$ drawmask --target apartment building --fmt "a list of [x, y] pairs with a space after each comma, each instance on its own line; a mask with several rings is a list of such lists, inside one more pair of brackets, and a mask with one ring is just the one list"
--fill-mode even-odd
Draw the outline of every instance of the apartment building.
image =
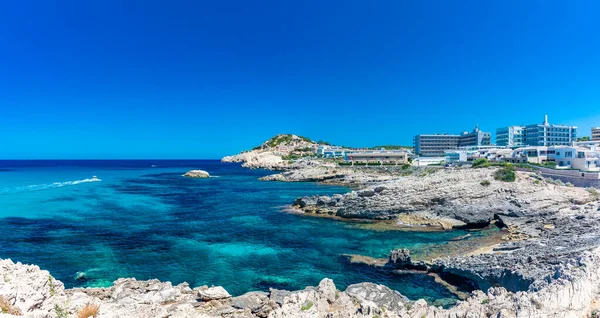
[[600, 141], [600, 127], [593, 127], [591, 130], [591, 136], [593, 141]]
[[466, 131], [458, 135], [442, 134], [423, 134], [415, 136], [414, 139], [415, 153], [420, 156], [427, 157], [443, 157], [446, 155], [446, 151], [456, 149], [461, 147], [478, 146], [487, 146], [491, 144], [491, 134], [488, 132], [482, 132], [477, 126], [470, 132]]
[[509, 126], [505, 127], [499, 128], [496, 131], [496, 145], [501, 146], [509, 147], [510, 148], [523, 146], [523, 138], [525, 126]]
[[568, 146], [577, 141], [577, 127], [575, 126], [561, 125], [549, 124], [547, 115], [545, 115], [543, 124], [536, 124], [526, 125], [523, 137], [523, 143], [527, 146], [556, 146], [563, 145]]

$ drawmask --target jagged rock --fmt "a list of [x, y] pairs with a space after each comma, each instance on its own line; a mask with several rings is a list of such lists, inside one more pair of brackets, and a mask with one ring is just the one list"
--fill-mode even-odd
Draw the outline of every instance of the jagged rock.
[[275, 302], [269, 299], [269, 294], [264, 292], [250, 292], [243, 295], [236, 297], [232, 298], [231, 306], [237, 309], [244, 309], [250, 311], [250, 313], [257, 315], [259, 317], [267, 317], [270, 312], [274, 310], [276, 306]]
[[276, 303], [281, 306], [283, 304], [285, 297], [289, 296], [291, 293], [290, 291], [274, 289], [272, 287], [269, 292], [269, 295], [270, 299]]
[[[516, 182], [509, 183], [497, 181], [486, 187], [480, 185], [481, 180], [493, 179], [495, 168], [485, 168], [481, 169], [461, 169], [455, 170], [443, 169], [431, 174], [420, 176], [397, 177], [393, 180], [385, 181], [363, 189], [332, 198], [337, 204], [319, 206], [319, 213], [332, 214], [344, 218], [393, 219], [403, 215], [418, 215], [423, 219], [431, 220], [438, 219], [454, 223], [480, 227], [489, 224], [496, 216], [517, 217], [529, 217], [543, 212], [553, 214], [565, 209], [574, 209], [586, 209], [583, 205], [574, 204], [593, 202], [592, 195], [585, 189], [545, 184], [533, 187], [532, 177], [524, 173], [519, 173]], [[295, 205], [308, 212], [317, 211], [311, 207], [317, 204], [308, 200], [296, 201]], [[326, 202], [321, 197], [319, 202]]]
[[399, 312], [405, 309], [405, 305], [410, 301], [398, 292], [392, 290], [385, 286], [371, 283], [361, 283], [348, 286], [344, 292], [350, 296], [358, 298], [362, 302], [367, 301], [372, 302], [379, 308], [385, 308], [393, 312]]
[[410, 253], [408, 249], [395, 249], [397, 250], [392, 250], [389, 257], [389, 264], [396, 268], [405, 268], [406, 266], [411, 265], [411, 260]]
[[320, 196], [317, 201], [316, 205], [319, 206], [329, 206], [332, 201], [332, 199], [328, 196]]
[[335, 301], [336, 297], [336, 296], [338, 292], [335, 285], [331, 279], [324, 278], [319, 284], [318, 289], [318, 290], [327, 300], [327, 301], [331, 303]]
[[212, 286], [214, 287], [206, 288], [202, 288], [198, 291], [198, 295], [201, 299], [205, 301], [216, 300], [231, 298], [231, 296], [223, 287], [219, 286]]
[[[133, 279], [118, 279], [110, 288], [80, 288], [65, 290], [61, 282], [54, 280], [50, 283], [50, 274], [36, 266], [16, 264], [9, 260], [0, 260], [0, 274], [4, 279], [0, 280], [0, 294], [21, 311], [25, 317], [56, 317], [57, 308], [70, 317], [77, 316], [77, 311], [90, 302], [100, 306], [100, 317], [172, 317], [176, 318], [259, 317], [281, 318], [288, 317], [357, 317], [372, 318], [376, 316], [394, 318], [412, 318], [416, 317], [445, 318], [467, 317], [474, 318], [501, 317], [583, 317], [590, 309], [590, 305], [600, 294], [600, 247], [582, 252], [568, 263], [558, 264], [553, 273], [545, 279], [546, 283], [529, 290], [514, 293], [500, 287], [492, 287], [487, 292], [476, 291], [467, 299], [448, 309], [430, 306], [422, 299], [411, 303], [399, 293], [381, 285], [366, 283], [351, 285], [344, 292], [338, 291], [331, 280], [323, 279], [317, 288], [309, 287], [304, 290], [291, 292], [273, 290], [269, 293], [251, 292], [238, 297], [198, 302], [195, 295], [201, 290], [209, 290], [207, 286], [191, 289], [186, 283], [173, 286], [169, 283], [156, 280], [140, 281]], [[211, 287], [222, 295], [225, 289]]]
[[186, 177], [195, 178], [207, 178], [210, 176], [209, 173], [203, 170], [192, 170], [187, 172], [183, 175]]

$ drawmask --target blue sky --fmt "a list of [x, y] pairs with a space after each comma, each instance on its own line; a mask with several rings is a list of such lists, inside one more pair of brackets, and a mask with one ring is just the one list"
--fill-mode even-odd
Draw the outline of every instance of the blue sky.
[[589, 135], [590, 126], [600, 126], [600, 3], [596, 1], [354, 1], [21, 1], [4, 2], [0, 11], [0, 158], [215, 158], [249, 148], [278, 133], [295, 133], [344, 145], [411, 144], [415, 133], [455, 133], [478, 126], [493, 133], [500, 126], [541, 122], [547, 113], [551, 123], [579, 125], [581, 135]]

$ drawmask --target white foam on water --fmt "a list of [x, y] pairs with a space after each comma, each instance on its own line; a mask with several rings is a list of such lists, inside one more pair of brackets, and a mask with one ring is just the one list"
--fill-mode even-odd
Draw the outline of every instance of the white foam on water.
[[75, 185], [84, 183], [95, 182], [99, 182], [103, 180], [95, 178], [89, 178], [87, 179], [78, 180], [72, 181], [60, 182], [56, 182], [48, 184], [41, 184], [35, 185], [21, 186], [13, 188], [8, 188], [0, 189], [0, 194], [18, 193], [21, 192], [37, 191], [49, 189]]

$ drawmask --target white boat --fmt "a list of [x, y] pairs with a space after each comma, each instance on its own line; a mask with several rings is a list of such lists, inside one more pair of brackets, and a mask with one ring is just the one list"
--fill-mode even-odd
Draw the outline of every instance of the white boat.
[[95, 180], [100, 180], [96, 177], [98, 176], [94, 176], [93, 175], [92, 180], [97, 181]]

